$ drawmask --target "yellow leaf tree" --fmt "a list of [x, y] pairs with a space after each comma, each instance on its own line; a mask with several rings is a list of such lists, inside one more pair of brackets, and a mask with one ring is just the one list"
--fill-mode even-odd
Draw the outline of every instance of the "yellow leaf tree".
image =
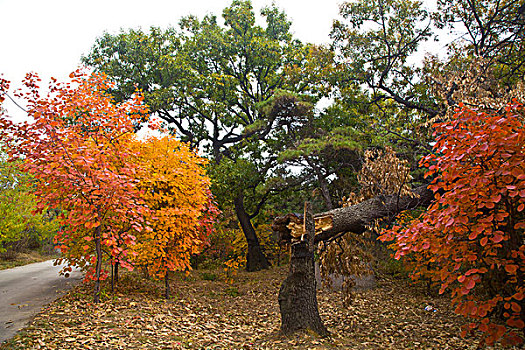
[[141, 170], [137, 175], [144, 194], [144, 198], [151, 211], [151, 219], [152, 231], [137, 233], [137, 243], [133, 248], [135, 255], [135, 264], [147, 268], [149, 273], [160, 279], [164, 278], [166, 282], [166, 297], [169, 297], [168, 271], [182, 271], [191, 269], [190, 260], [191, 255], [200, 253], [205, 242], [205, 234], [206, 230], [201, 220], [209, 208], [211, 191], [209, 191], [210, 181], [205, 172], [204, 166], [207, 161], [198, 155], [185, 144], [170, 136], [166, 136], [161, 138], [151, 137], [144, 141], [135, 141], [134, 143], [140, 154]]

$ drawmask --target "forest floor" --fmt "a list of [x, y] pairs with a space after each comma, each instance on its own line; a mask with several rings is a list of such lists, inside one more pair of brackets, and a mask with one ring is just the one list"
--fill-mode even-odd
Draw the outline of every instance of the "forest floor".
[[[220, 271], [193, 271], [189, 276], [177, 275], [170, 284], [173, 294], [170, 300], [163, 299], [163, 283], [144, 279], [135, 273], [124, 274], [115, 293], [111, 294], [107, 286], [104, 287], [101, 304], [92, 304], [92, 284], [82, 284], [48, 306], [23, 330], [8, 342], [1, 345], [0, 349], [477, 349], [476, 338], [460, 338], [460, 327], [464, 320], [455, 314], [446, 297], [428, 297], [422, 288], [410, 285], [409, 281], [381, 277], [377, 288], [355, 294], [355, 298], [350, 306], [344, 308], [341, 293], [322, 290], [318, 293], [320, 315], [332, 336], [323, 339], [307, 332], [286, 338], [279, 335], [280, 317], [277, 297], [280, 286], [286, 275], [287, 266], [254, 273], [239, 272], [230, 283], [224, 281]], [[431, 305], [432, 311], [424, 310]]]

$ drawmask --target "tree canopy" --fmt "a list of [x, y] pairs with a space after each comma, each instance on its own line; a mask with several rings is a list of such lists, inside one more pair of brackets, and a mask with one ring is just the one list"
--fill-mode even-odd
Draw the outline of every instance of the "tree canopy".
[[296, 69], [315, 60], [314, 48], [293, 39], [290, 30], [291, 21], [274, 5], [263, 9], [261, 13], [266, 22], [264, 27], [256, 24], [255, 17], [250, 1], [236, 1], [223, 10], [223, 26], [213, 14], [200, 19], [193, 16], [183, 17], [177, 29], [150, 28], [149, 33], [133, 30], [115, 35], [106, 34], [99, 38], [84, 62], [107, 74], [117, 82], [114, 93], [117, 98], [129, 97], [137, 86], [143, 91], [146, 104], [177, 134], [197, 148], [203, 149], [212, 159], [210, 166], [214, 175], [214, 186], [226, 196], [217, 196], [222, 205], [232, 205], [248, 241], [247, 269], [255, 270], [268, 266], [251, 223], [272, 193], [284, 186], [289, 172], [277, 163], [277, 156], [282, 148], [283, 126], [287, 123], [300, 123], [297, 114], [273, 113], [263, 106], [271, 102], [279, 91], [300, 94], [302, 99], [314, 104], [323, 93], [319, 75], [312, 71], [300, 76]]

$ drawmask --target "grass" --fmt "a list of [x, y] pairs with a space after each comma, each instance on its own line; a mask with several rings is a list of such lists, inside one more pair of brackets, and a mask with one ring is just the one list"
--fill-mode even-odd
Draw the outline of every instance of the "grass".
[[40, 262], [52, 259], [58, 258], [60, 254], [56, 253], [49, 254], [41, 252], [37, 250], [33, 250], [35, 251], [30, 251], [15, 253], [11, 256], [6, 257], [0, 254], [0, 270], [8, 269], [19, 266], [27, 265], [33, 263]]

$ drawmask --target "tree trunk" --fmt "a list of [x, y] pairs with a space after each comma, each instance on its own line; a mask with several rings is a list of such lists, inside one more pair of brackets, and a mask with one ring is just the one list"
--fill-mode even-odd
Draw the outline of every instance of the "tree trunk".
[[311, 166], [315, 173], [318, 181], [323, 199], [327, 210], [331, 210], [333, 209], [333, 205], [332, 201], [328, 187], [328, 182], [326, 181], [326, 177], [322, 174], [321, 170], [316, 166], [314, 162], [312, 162], [308, 157], [307, 159], [307, 163]]
[[325, 204], [325, 205], [328, 210], [332, 210], [333, 206], [330, 194], [328, 188], [328, 184], [325, 180], [325, 179], [320, 176], [322, 175], [319, 175], [319, 180], [318, 180], [320, 185], [321, 191]]
[[269, 268], [270, 265], [262, 250], [254, 228], [251, 222], [250, 218], [245, 209], [243, 201], [244, 199], [242, 192], [234, 200], [235, 211], [246, 239], [248, 248], [246, 260], [246, 270], [251, 272]]
[[165, 276], [165, 298], [168, 299], [170, 298], [170, 294], [169, 277], [169, 270], [167, 270]]
[[114, 264], [112, 261], [111, 270], [111, 292], [113, 295], [114, 291]]
[[96, 277], [94, 295], [94, 303], [99, 303], [100, 301], [100, 280], [102, 263], [102, 259], [101, 236], [101, 226], [99, 225], [95, 230], [95, 237], [96, 259]]
[[118, 259], [115, 263], [114, 268], [114, 274], [115, 284], [118, 284], [119, 278], [119, 263]]
[[305, 203], [304, 223], [305, 233], [300, 240], [294, 239], [291, 246], [291, 255], [290, 268], [288, 276], [282, 284], [278, 297], [281, 316], [281, 332], [284, 334], [290, 334], [300, 330], [311, 330], [322, 336], [326, 336], [329, 334], [322, 321], [319, 315], [316, 291], [316, 285], [314, 265], [314, 246], [315, 224], [311, 211], [311, 207], [309, 203]]
[[283, 283], [279, 293], [279, 301], [281, 316], [281, 333], [289, 334], [302, 329], [309, 329], [321, 335], [327, 335], [328, 333], [319, 316], [316, 295], [313, 252], [315, 244], [321, 241], [329, 240], [346, 232], [362, 233], [366, 230], [366, 226], [375, 220], [384, 217], [393, 216], [402, 211], [420, 206], [426, 206], [430, 204], [433, 198], [433, 194], [425, 185], [414, 189], [414, 195], [401, 197], [396, 195], [376, 197], [353, 206], [335, 209], [312, 216], [309, 206], [305, 205], [304, 224], [300, 215], [292, 214], [276, 218], [272, 225], [272, 229], [280, 234], [281, 240], [291, 242], [291, 258], [289, 275]]
[[115, 286], [118, 282], [118, 271], [119, 264], [118, 260], [117, 260], [113, 262], [111, 268], [111, 292], [114, 293]]
[[[314, 215], [316, 229], [314, 241], [315, 243], [332, 239], [337, 236], [346, 232], [363, 233], [374, 220], [386, 217], [393, 217], [403, 210], [411, 209], [420, 206], [428, 206], [431, 202], [433, 198], [433, 192], [427, 189], [427, 185], [423, 185], [413, 190], [413, 196], [405, 196], [401, 197], [397, 195], [381, 196], [375, 197], [352, 206], [335, 209]], [[295, 214], [287, 214], [287, 215], [276, 218], [272, 225], [272, 229], [280, 234], [281, 240], [289, 241], [293, 238], [301, 237], [304, 233], [301, 223], [303, 218]]]

